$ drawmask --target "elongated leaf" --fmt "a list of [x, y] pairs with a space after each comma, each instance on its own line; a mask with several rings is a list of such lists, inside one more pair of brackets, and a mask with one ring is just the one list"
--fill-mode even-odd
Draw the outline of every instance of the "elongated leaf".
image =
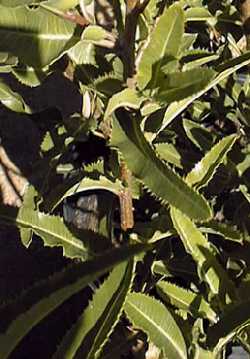
[[93, 358], [96, 353], [100, 351], [108, 335], [119, 318], [124, 301], [131, 282], [133, 267], [133, 262], [128, 263], [123, 263], [115, 267], [108, 278], [95, 293], [92, 300], [89, 304], [87, 308], [64, 338], [53, 358], [54, 359], [69, 359], [78, 357], [85, 358]]
[[155, 96], [156, 100], [166, 103], [168, 103], [181, 100], [201, 91], [204, 87], [205, 88], [214, 76], [215, 72], [210, 69], [200, 68], [198, 69], [192, 69], [188, 71], [172, 73], [165, 75], [163, 84], [159, 84], [159, 90]]
[[34, 3], [39, 2], [39, 0], [10, 0], [12, 1], [6, 0], [0, 0], [0, 5], [7, 7], [15, 7], [27, 5]]
[[76, 238], [69, 230], [63, 222], [61, 217], [48, 215], [30, 208], [22, 207], [18, 212], [13, 208], [0, 205], [0, 221], [3, 223], [16, 226], [24, 230], [31, 230], [42, 238], [45, 244], [51, 247], [58, 246], [64, 247], [63, 248], [64, 255], [71, 258], [79, 257], [80, 258], [85, 259], [89, 256], [89, 252], [86, 246], [82, 240]]
[[127, 107], [135, 109], [139, 109], [141, 104], [145, 99], [138, 94], [135, 89], [132, 89], [128, 88], [112, 96], [108, 103], [104, 116], [104, 120], [105, 120], [117, 109], [121, 107]]
[[226, 239], [236, 242], [243, 244], [243, 235], [240, 231], [233, 227], [225, 223], [221, 223], [216, 221], [217, 220], [212, 220], [210, 221], [202, 224], [202, 225], [199, 229], [203, 232], [215, 234], [219, 235]]
[[196, 318], [201, 317], [206, 318], [215, 323], [217, 320], [217, 314], [213, 310], [209, 304], [203, 297], [201, 294], [198, 294], [186, 289], [180, 287], [172, 283], [165, 281], [161, 281], [157, 283], [156, 289], [158, 293], [162, 299], [180, 309], [183, 309], [189, 312]]
[[41, 3], [47, 6], [47, 7], [51, 7], [56, 9], [64, 11], [67, 10], [72, 9], [78, 5], [79, 4], [79, 0], [47, 0], [49, 1], [44, 1]]
[[20, 95], [12, 91], [7, 84], [6, 84], [2, 81], [0, 81], [0, 102], [5, 106], [11, 110], [16, 112], [23, 113], [31, 113], [31, 110], [28, 105], [26, 105], [24, 101]]
[[27, 7], [10, 8], [0, 7], [1, 16], [0, 19], [0, 35], [1, 39], [0, 46], [0, 51], [6, 51], [18, 57], [22, 63], [40, 69], [49, 64], [60, 56], [71, 38], [72, 38], [74, 30], [74, 24], [50, 13], [40, 8], [38, 9], [32, 10]]
[[147, 334], [149, 339], [170, 358], [182, 359], [187, 358], [186, 346], [182, 334], [173, 317], [164, 305], [155, 299], [140, 293], [130, 293], [126, 300], [124, 308], [128, 317], [135, 327], [142, 329]]
[[200, 188], [206, 185], [212, 178], [215, 173], [218, 166], [222, 164], [227, 154], [231, 149], [237, 138], [237, 135], [231, 135], [224, 138], [215, 145], [212, 148], [195, 166], [188, 174], [186, 178], [186, 181], [189, 185], [198, 187]]
[[219, 321], [208, 329], [208, 335], [207, 339], [208, 341], [208, 345], [212, 347], [217, 346], [216, 351], [219, 351], [225, 344], [233, 339], [241, 330], [250, 325], [250, 301], [246, 300], [233, 306], [223, 314], [221, 316]]
[[117, 249], [113, 249], [97, 257], [93, 260], [82, 263], [75, 264], [66, 268], [63, 272], [56, 274], [52, 277], [37, 284], [33, 287], [21, 294], [16, 300], [5, 305], [0, 308], [1, 323], [0, 324], [0, 353], [1, 359], [7, 359], [11, 353], [26, 334], [36, 325], [66, 300], [76, 293], [83, 289], [87, 284], [95, 280], [101, 275], [105, 273], [118, 264], [126, 261], [133, 256], [151, 248], [152, 247], [139, 244], [131, 246], [123, 246]]
[[172, 103], [167, 109], [161, 127], [155, 136], [155, 137], [165, 128], [184, 110], [194, 101], [201, 96], [225, 79], [241, 68], [248, 65], [250, 62], [250, 51], [240, 56], [235, 59], [229, 61], [223, 66], [217, 68], [216, 70], [220, 73], [202, 90], [190, 97], [181, 101]]
[[213, 295], [220, 296], [221, 300], [225, 301], [225, 295], [227, 294], [232, 301], [235, 297], [235, 289], [232, 282], [231, 282], [223, 268], [217, 260], [213, 249], [211, 245], [198, 229], [192, 221], [178, 210], [171, 208], [171, 215], [173, 223], [185, 247], [187, 252], [191, 254], [196, 263], [199, 270], [199, 274], [204, 281], [209, 285], [210, 290]]
[[[158, 21], [149, 39], [147, 46], [143, 52], [138, 65], [137, 76], [137, 83], [139, 88], [143, 90], [149, 82], [151, 80], [153, 84], [152, 88], [157, 80], [161, 66], [166, 56], [176, 57], [179, 51], [184, 31], [184, 14], [182, 9], [177, 3], [165, 10], [165, 11]], [[153, 70], [153, 66], [155, 66], [154, 72]]]
[[42, 82], [50, 74], [50, 70], [45, 71], [26, 66], [24, 67], [16, 67], [11, 71], [14, 76], [16, 77], [19, 82], [27, 86], [34, 87], [39, 86]]
[[207, 220], [211, 215], [211, 210], [203, 197], [184, 184], [184, 181], [156, 156], [154, 151], [144, 137], [142, 133], [137, 119], [131, 119], [125, 111], [120, 110], [117, 114], [119, 118], [114, 120], [113, 127], [111, 145], [119, 148], [131, 172], [163, 201], [167, 202], [180, 209], [189, 216], [194, 219]]
[[217, 21], [216, 19], [206, 8], [202, 7], [194, 7], [187, 9], [185, 12], [185, 20], [188, 21], [206, 21], [213, 26], [215, 25]]

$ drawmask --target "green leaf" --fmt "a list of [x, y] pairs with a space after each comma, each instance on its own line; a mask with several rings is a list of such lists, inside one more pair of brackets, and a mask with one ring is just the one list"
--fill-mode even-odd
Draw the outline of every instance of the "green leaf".
[[221, 315], [219, 321], [208, 329], [207, 342], [210, 347], [214, 347], [217, 346], [214, 351], [219, 352], [224, 345], [231, 340], [245, 328], [250, 325], [250, 301], [246, 300], [231, 307]]
[[76, 238], [66, 226], [61, 218], [57, 216], [48, 215], [33, 209], [23, 207], [17, 212], [15, 208], [0, 205], [0, 221], [8, 225], [13, 225], [25, 230], [31, 230], [43, 239], [45, 245], [52, 247], [57, 246], [63, 247], [63, 252], [65, 256], [72, 258], [78, 257], [84, 259], [85, 259], [89, 256], [89, 252], [86, 247], [86, 246], [82, 240]]
[[8, 0], [0, 0], [0, 6], [11, 7], [15, 7], [27, 5], [32, 4], [40, 1], [38, 0], [10, 0], [12, 1]]
[[110, 115], [117, 109], [121, 107], [127, 107], [135, 109], [139, 109], [141, 104], [145, 99], [139, 95], [137, 91], [133, 89], [128, 88], [112, 96], [108, 103], [104, 116], [104, 121], [107, 120]]
[[210, 149], [212, 145], [213, 141], [213, 137], [212, 133], [205, 128], [200, 124], [190, 120], [184, 118], [183, 122], [183, 126], [188, 138], [190, 139], [190, 141], [202, 151], [206, 151]]
[[16, 67], [12, 69], [12, 73], [20, 83], [26, 85], [24, 86], [34, 87], [39, 86], [46, 77], [50, 74], [50, 70], [35, 69], [31, 67], [25, 66], [21, 66], [23, 67]]
[[192, 221], [178, 210], [171, 207], [171, 216], [174, 226], [184, 245], [186, 250], [193, 258], [197, 265], [201, 279], [207, 283], [212, 294], [220, 297], [223, 302], [227, 300], [226, 293], [229, 297], [229, 301], [235, 299], [235, 289], [227, 274], [215, 257], [215, 251], [212, 246], [195, 225]]
[[195, 166], [188, 174], [186, 177], [186, 181], [189, 185], [198, 187], [200, 188], [205, 186], [211, 180], [215, 173], [218, 166], [223, 163], [226, 156], [231, 149], [238, 136], [233, 134], [224, 138], [211, 148], [211, 149]]
[[204, 21], [208, 22], [211, 26], [214, 26], [216, 24], [217, 20], [206, 8], [202, 7], [193, 7], [191, 8], [190, 8], [185, 11], [185, 20], [188, 21]]
[[118, 114], [119, 118], [115, 119], [113, 123], [113, 127], [111, 145], [117, 147], [122, 154], [126, 162], [128, 167], [136, 177], [158, 197], [165, 202], [167, 202], [180, 209], [190, 217], [199, 220], [205, 220], [211, 217], [211, 211], [207, 203], [202, 196], [197, 193], [185, 184], [183, 180], [158, 158], [152, 148], [146, 140], [141, 131], [138, 119], [129, 117], [126, 111], [120, 110]]
[[57, 351], [53, 357], [53, 359], [64, 359], [83, 358], [87, 359], [95, 357], [100, 353], [102, 348], [115, 325], [119, 319], [125, 299], [131, 283], [133, 268], [133, 263], [131, 260], [130, 263], [123, 263], [115, 267], [108, 278], [94, 294], [92, 300], [74, 325], [63, 339]]
[[137, 254], [138, 254], [153, 247], [139, 244], [131, 246], [123, 246], [106, 252], [92, 260], [82, 263], [78, 263], [67, 267], [63, 272], [55, 274], [50, 278], [42, 281], [38, 283], [18, 296], [16, 300], [0, 307], [0, 314], [1, 318], [0, 329], [0, 353], [1, 359], [8, 359], [10, 354], [29, 331], [54, 310], [59, 307], [62, 303], [73, 295], [81, 290], [90, 283], [111, 269], [116, 265], [125, 261]]
[[90, 64], [91, 65], [96, 66], [95, 51], [94, 45], [90, 42], [83, 40], [82, 40], [78, 42], [72, 47], [71, 47], [67, 53], [68, 55], [76, 65]]
[[28, 105], [26, 105], [21, 96], [18, 94], [12, 91], [7, 84], [5, 84], [1, 79], [0, 81], [0, 102], [6, 107], [13, 111], [20, 113], [26, 113], [31, 114], [32, 112]]
[[0, 51], [6, 51], [18, 57], [21, 63], [40, 69], [54, 61], [61, 55], [62, 55], [73, 35], [75, 26], [74, 24], [50, 13], [40, 8], [38, 9], [30, 9], [26, 7], [10, 8], [0, 7], [1, 16], [0, 19], [0, 35], [1, 39], [0, 46]]
[[174, 165], [179, 168], [183, 168], [181, 155], [173, 144], [169, 143], [157, 143], [155, 146], [157, 152], [160, 158]]
[[204, 87], [205, 88], [214, 76], [214, 71], [210, 69], [202, 68], [197, 69], [192, 69], [188, 71], [182, 72], [170, 73], [165, 75], [163, 83], [159, 85], [159, 88], [155, 96], [155, 99], [164, 103], [168, 103], [181, 100], [201, 91]]
[[222, 65], [216, 69], [219, 73], [205, 88], [192, 96], [186, 99], [173, 103], [167, 108], [162, 124], [155, 137], [169, 125], [174, 119], [194, 101], [198, 98], [203, 95], [208, 91], [213, 88], [228, 77], [241, 68], [248, 65], [250, 62], [250, 51], [240, 56], [235, 59], [229, 61], [222, 66]]
[[134, 327], [142, 329], [148, 336], [149, 340], [153, 342], [159, 349], [163, 350], [164, 354], [170, 358], [183, 359], [187, 358], [186, 346], [181, 332], [174, 319], [171, 314], [163, 304], [153, 298], [141, 293], [130, 293], [126, 300], [124, 308], [129, 320], [133, 323]]
[[178, 286], [172, 283], [165, 281], [159, 281], [156, 286], [157, 292], [162, 299], [168, 303], [176, 307], [187, 311], [196, 318], [200, 317], [209, 319], [211, 322], [215, 323], [217, 320], [217, 314], [213, 310], [209, 304], [203, 297], [201, 294], [198, 294], [191, 291]]
[[61, 11], [64, 11], [69, 10], [74, 8], [79, 4], [79, 0], [47, 0], [49, 1], [44, 1], [40, 3], [43, 5], [44, 5], [49, 8], [50, 7], [57, 9]]
[[229, 224], [217, 222], [216, 220], [212, 220], [210, 221], [202, 224], [202, 226], [198, 228], [203, 232], [215, 234], [219, 235], [226, 239], [243, 244], [243, 234], [238, 230], [232, 226], [229, 225]]
[[[184, 31], [184, 14], [182, 8], [177, 4], [175, 4], [166, 9], [157, 22], [152, 32], [146, 47], [142, 53], [138, 66], [137, 73], [137, 83], [140, 90], [143, 90], [151, 80], [153, 89], [155, 82], [158, 78], [161, 66], [166, 57], [176, 57], [180, 49], [182, 38]], [[155, 67], [153, 72], [153, 66]]]

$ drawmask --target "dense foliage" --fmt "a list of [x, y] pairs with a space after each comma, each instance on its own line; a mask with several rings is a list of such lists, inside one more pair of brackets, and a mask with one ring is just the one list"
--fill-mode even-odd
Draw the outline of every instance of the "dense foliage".
[[183, 0], [178, 1], [144, 0], [97, 1], [91, 0], [0, 0], [0, 100], [3, 106], [18, 114], [26, 112], [35, 122], [38, 116], [6, 78], [15, 78], [23, 85], [35, 88], [58, 72], [74, 85], [82, 99], [82, 109], [69, 116], [63, 113], [53, 117], [46, 109], [40, 113], [38, 126], [43, 137], [39, 153], [40, 160], [34, 164], [32, 181], [27, 183], [17, 167], [1, 157], [2, 178], [6, 174], [15, 191], [6, 190], [4, 179], [0, 181], [2, 200], [0, 207], [0, 223], [18, 227], [23, 245], [27, 247], [40, 236], [45, 246], [62, 248], [62, 255], [71, 259], [71, 264], [45, 280], [39, 281], [0, 306], [0, 358], [8, 358], [30, 331], [72, 296], [90, 286], [93, 293], [78, 319], [57, 343], [53, 358], [120, 358], [135, 352], [136, 343], [142, 343], [143, 351], [154, 352], [155, 358], [222, 358], [231, 342], [238, 342], [250, 352], [249, 324], [250, 318], [250, 248], [249, 244], [250, 212], [249, 76], [250, 56], [238, 5], [235, 1]]

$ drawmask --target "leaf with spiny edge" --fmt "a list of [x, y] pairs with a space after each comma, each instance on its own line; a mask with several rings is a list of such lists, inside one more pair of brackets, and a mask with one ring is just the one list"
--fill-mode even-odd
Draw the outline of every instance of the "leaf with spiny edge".
[[188, 174], [185, 180], [190, 186], [194, 186], [199, 188], [203, 187], [208, 184], [208, 183], [213, 177], [215, 173], [218, 166], [222, 164], [228, 153], [231, 149], [238, 137], [238, 136], [234, 134], [226, 137], [221, 140], [215, 145], [205, 155], [195, 166]]
[[243, 233], [233, 226], [230, 225], [225, 223], [222, 223], [212, 219], [212, 220], [209, 221], [202, 224], [199, 228], [202, 232], [220, 235], [221, 236], [225, 239], [227, 239], [238, 243], [243, 244]]
[[162, 299], [163, 300], [180, 309], [188, 311], [193, 317], [198, 318], [200, 317], [209, 319], [214, 324], [217, 320], [217, 315], [211, 307], [209, 303], [205, 300], [201, 294], [192, 292], [192, 291], [185, 289], [174, 284], [166, 281], [161, 281], [157, 283], [156, 288], [157, 292]]
[[211, 210], [204, 198], [187, 185], [182, 179], [157, 157], [155, 152], [143, 135], [138, 119], [130, 118], [126, 111], [119, 109], [117, 115], [114, 119], [112, 132], [111, 145], [118, 148], [126, 162], [133, 175], [140, 181], [163, 202], [167, 202], [183, 211], [187, 215], [196, 220], [208, 220], [211, 216]]
[[0, 355], [1, 359], [8, 359], [12, 352], [20, 342], [30, 331], [34, 327], [69, 298], [80, 291], [90, 283], [97, 279], [117, 265], [128, 260], [138, 254], [154, 248], [152, 246], [140, 244], [134, 245], [127, 245], [107, 251], [93, 259], [85, 262], [74, 263], [66, 268], [61, 272], [55, 274], [51, 277], [37, 283], [32, 287], [22, 293], [14, 300], [0, 307], [0, 315], [2, 319], [0, 325]]
[[52, 359], [72, 359], [78, 357], [89, 359], [94, 357], [98, 357], [98, 353], [100, 354], [102, 348], [120, 317], [125, 299], [131, 285], [133, 270], [133, 261], [121, 264], [115, 267], [109, 276], [100, 287], [95, 292], [91, 301], [88, 306], [77, 320], [76, 322], [63, 339]]
[[123, 188], [122, 182], [118, 179], [111, 179], [104, 175], [103, 164], [102, 160], [96, 163], [91, 165], [86, 166], [84, 170], [72, 177], [65, 180], [63, 184], [60, 184], [49, 193], [44, 200], [44, 208], [46, 211], [50, 211], [56, 208], [64, 199], [77, 193], [92, 190], [105, 190], [117, 195]]
[[[19, 212], [14, 208], [0, 205], [0, 221], [8, 225], [12, 225], [22, 229], [28, 229], [35, 233], [43, 239], [45, 245], [52, 247], [59, 246], [63, 248], [63, 254], [70, 258], [79, 258], [86, 260], [90, 255], [89, 250], [83, 240], [76, 238], [72, 232], [67, 227], [64, 223], [62, 217], [56, 216], [48, 215], [28, 207], [22, 207]], [[90, 241], [87, 237], [84, 241]], [[29, 243], [23, 243], [27, 245]]]
[[124, 308], [127, 316], [135, 328], [139, 328], [145, 332], [148, 336], [148, 339], [152, 342], [166, 355], [170, 358], [181, 359], [187, 359], [186, 345], [182, 334], [171, 313], [162, 303], [147, 295], [140, 293], [130, 293], [127, 297]]
[[42, 81], [43, 81], [50, 75], [52, 71], [47, 68], [45, 69], [34, 69], [33, 67], [25, 66], [20, 66], [13, 68], [11, 72], [20, 83], [26, 86], [32, 87], [36, 87], [40, 85], [41, 85]]
[[171, 103], [166, 110], [164, 118], [162, 124], [160, 128], [152, 140], [171, 123], [174, 119], [192, 103], [198, 98], [205, 94], [207, 92], [212, 89], [222, 81], [227, 78], [241, 68], [248, 65], [250, 62], [250, 51], [242, 55], [221, 65], [215, 69], [219, 72], [217, 76], [211, 80], [211, 81], [204, 89], [193, 95], [187, 98], [180, 101]]
[[121, 107], [128, 107], [134, 109], [139, 109], [142, 103], [145, 99], [145, 98], [140, 95], [135, 89], [127, 88], [117, 93], [112, 96], [108, 103], [104, 116], [104, 121], [107, 120], [114, 111]]
[[[159, 18], [152, 32], [148, 42], [139, 59], [136, 78], [139, 89], [142, 90], [146, 87], [150, 81], [153, 89], [154, 88], [159, 76], [161, 66], [167, 56], [175, 58], [177, 56], [180, 49], [182, 39], [184, 31], [184, 13], [182, 9], [178, 4], [174, 4], [165, 10], [165, 11]], [[156, 68], [153, 70], [153, 65]]]
[[226, 272], [217, 259], [212, 245], [189, 218], [182, 213], [177, 209], [171, 207], [171, 216], [174, 226], [184, 245], [186, 250], [193, 258], [196, 263], [201, 280], [205, 281], [208, 284], [211, 294], [220, 298], [222, 305], [227, 303], [228, 300], [232, 302], [236, 297], [236, 290], [233, 283], [228, 276]]
[[112, 74], [106, 74], [102, 76], [100, 76], [96, 79], [93, 81], [94, 87], [94, 89], [101, 93], [106, 95], [107, 96], [111, 96], [122, 91], [122, 83], [121, 79], [116, 76], [117, 75], [110, 73]]

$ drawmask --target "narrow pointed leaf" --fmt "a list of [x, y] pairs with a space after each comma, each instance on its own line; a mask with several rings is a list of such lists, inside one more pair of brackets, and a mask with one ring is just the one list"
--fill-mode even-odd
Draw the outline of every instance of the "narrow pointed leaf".
[[[161, 66], [166, 56], [177, 57], [181, 44], [182, 38], [184, 31], [184, 13], [182, 9], [177, 3], [166, 9], [157, 22], [155, 27], [150, 37], [147, 45], [141, 56], [138, 66], [137, 75], [137, 82], [139, 89], [143, 90], [149, 82], [151, 80], [153, 84], [157, 80]], [[154, 72], [153, 70], [153, 66], [155, 66]]]
[[185, 185], [183, 180], [176, 174], [164, 163], [157, 157], [153, 149], [146, 140], [142, 133], [137, 119], [131, 119], [126, 112], [121, 110], [118, 114], [120, 119], [114, 119], [111, 144], [119, 149], [132, 173], [160, 199], [180, 209], [189, 216], [194, 219], [205, 220], [211, 216], [211, 211], [207, 203], [204, 198], [189, 187]]
[[165, 281], [159, 281], [156, 286], [157, 292], [163, 300], [180, 309], [184, 309], [190, 313], [196, 318], [200, 317], [209, 319], [211, 322], [215, 323], [217, 320], [217, 314], [213, 310], [209, 304], [203, 297], [201, 294], [198, 294], [191, 291], [178, 286], [172, 283]]
[[76, 293], [83, 289], [87, 285], [111, 269], [116, 265], [125, 261], [137, 254], [138, 254], [152, 247], [139, 244], [131, 246], [123, 246], [117, 249], [113, 249], [97, 257], [93, 260], [81, 263], [75, 264], [66, 268], [63, 272], [55, 274], [50, 278], [38, 283], [33, 287], [19, 295], [16, 300], [0, 307], [0, 314], [1, 318], [0, 329], [0, 355], [1, 359], [7, 359], [11, 353], [26, 334], [36, 325], [66, 300]]
[[198, 69], [192, 69], [188, 71], [172, 73], [165, 75], [164, 82], [160, 84], [159, 89], [155, 97], [156, 100], [166, 103], [168, 103], [181, 100], [197, 93], [207, 86], [208, 84], [214, 76], [215, 72], [210, 69], [200, 68]]
[[237, 138], [237, 135], [231, 135], [224, 138], [211, 148], [211, 149], [195, 166], [188, 174], [186, 178], [187, 183], [192, 186], [196, 186], [200, 188], [205, 186], [211, 180], [215, 173], [218, 166], [223, 163], [226, 156], [231, 149]]
[[[23, 230], [30, 230], [42, 238], [45, 244], [51, 247], [58, 246], [64, 247], [63, 248], [64, 255], [71, 258], [79, 257], [85, 260], [90, 254], [86, 246], [83, 241], [75, 237], [69, 230], [60, 217], [48, 215], [38, 211], [23, 207], [18, 212], [13, 208], [0, 205], [0, 221], [5, 224], [17, 226]], [[22, 233], [26, 235], [28, 233]]]
[[147, 334], [149, 339], [170, 358], [183, 359], [187, 358], [186, 346], [181, 332], [179, 328], [171, 314], [163, 304], [153, 298], [141, 293], [130, 293], [127, 297], [124, 308], [129, 319], [133, 324], [135, 328], [140, 328]]
[[88, 306], [64, 338], [53, 358], [54, 359], [72, 359], [77, 357], [92, 358], [101, 348], [106, 340], [108, 335], [116, 323], [119, 318], [126, 295], [130, 286], [133, 269], [133, 262], [128, 263], [123, 263], [115, 267], [108, 278], [95, 293], [91, 301]]
[[74, 29], [74, 24], [50, 13], [40, 8], [38, 9], [30, 9], [26, 7], [10, 8], [0, 7], [1, 16], [0, 19], [0, 35], [1, 39], [0, 46], [0, 51], [6, 51], [18, 57], [21, 63], [40, 69], [49, 64], [60, 56], [73, 35]]
[[193, 102], [198, 98], [203, 95], [208, 91], [213, 88], [225, 79], [241, 68], [248, 65], [250, 62], [250, 51], [240, 56], [235, 59], [228, 61], [222, 68], [222, 66], [216, 69], [219, 73], [216, 77], [212, 79], [210, 83], [202, 90], [192, 96], [177, 102], [175, 102], [169, 105], [166, 111], [161, 127], [158, 131], [155, 137], [163, 130], [183, 111]]
[[243, 244], [243, 235], [239, 230], [228, 224], [224, 223], [217, 222], [216, 220], [212, 220], [202, 224], [202, 225], [199, 229], [203, 232], [215, 234], [222, 236], [225, 240], [226, 239]]
[[139, 109], [141, 104], [145, 99], [138, 94], [139, 93], [132, 89], [128, 88], [112, 96], [108, 103], [104, 116], [104, 120], [105, 120], [117, 109], [121, 107], [127, 107], [135, 109]]
[[182, 241], [187, 251], [193, 258], [197, 265], [201, 279], [205, 281], [208, 285], [212, 294], [220, 297], [224, 302], [225, 300], [226, 293], [232, 301], [235, 297], [235, 289], [232, 282], [228, 277], [227, 274], [216, 258], [212, 245], [208, 241], [202, 234], [192, 221], [177, 209], [171, 208], [171, 216], [174, 226]]

